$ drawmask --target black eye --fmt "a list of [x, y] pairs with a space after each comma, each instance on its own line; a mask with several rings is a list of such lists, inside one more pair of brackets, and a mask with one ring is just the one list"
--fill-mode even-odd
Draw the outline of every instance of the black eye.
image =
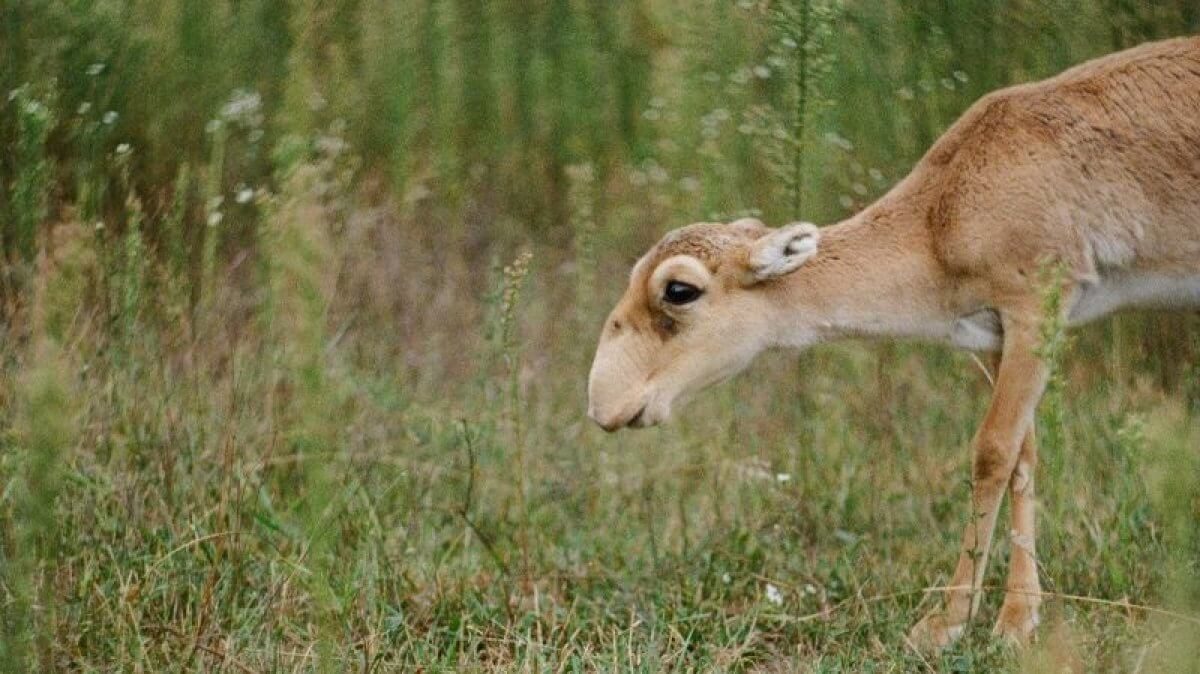
[[668, 303], [675, 305], [683, 305], [694, 301], [700, 297], [702, 292], [699, 288], [687, 283], [676, 281], [670, 281], [667, 285], [664, 294], [664, 300]]

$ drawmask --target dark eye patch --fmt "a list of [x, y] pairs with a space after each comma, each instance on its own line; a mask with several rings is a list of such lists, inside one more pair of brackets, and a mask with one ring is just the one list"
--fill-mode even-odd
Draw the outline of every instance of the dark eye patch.
[[665, 302], [674, 305], [683, 305], [694, 301], [702, 295], [703, 291], [693, 285], [678, 281], [669, 281], [666, 286], [663, 298]]

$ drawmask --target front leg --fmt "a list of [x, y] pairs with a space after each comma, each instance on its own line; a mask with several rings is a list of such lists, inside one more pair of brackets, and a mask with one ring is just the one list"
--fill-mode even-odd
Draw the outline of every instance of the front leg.
[[1041, 601], [1041, 592], [1036, 559], [1035, 528], [1035, 475], [1037, 460], [1037, 445], [1032, 427], [1027, 433], [1021, 447], [1019, 458], [1009, 486], [1012, 527], [1010, 534], [1010, 558], [1006, 594], [995, 625], [994, 633], [1018, 644], [1028, 641], [1039, 621], [1038, 611]]
[[1001, 361], [989, 410], [973, 441], [972, 513], [964, 533], [958, 561], [943, 608], [926, 616], [912, 629], [911, 636], [918, 644], [928, 648], [942, 648], [961, 635], [979, 605], [981, 587], [999, 506], [1018, 459], [1023, 439], [1033, 426], [1035, 409], [1046, 384], [1047, 368], [1036, 353], [1039, 342], [1039, 315], [1035, 310], [1018, 317], [1004, 316], [1004, 342]]

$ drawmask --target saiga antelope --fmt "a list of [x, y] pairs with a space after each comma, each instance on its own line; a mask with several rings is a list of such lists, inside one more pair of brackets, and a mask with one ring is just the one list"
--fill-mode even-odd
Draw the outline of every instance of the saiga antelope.
[[839, 338], [892, 337], [934, 340], [995, 355], [998, 370], [989, 409], [973, 440], [972, 523], [967, 525], [945, 605], [917, 622], [911, 634], [925, 646], [942, 647], [959, 636], [976, 609], [998, 509], [1006, 488], [1011, 496], [1013, 546], [1005, 595], [994, 632], [1019, 641], [1028, 638], [1037, 623], [1040, 591], [1034, 548], [1035, 410], [1049, 375], [1038, 353], [1043, 291], [1038, 269], [1051, 262], [1064, 268], [1063, 320], [1074, 326], [1127, 307], [1200, 307], [1200, 37], [1153, 43], [1088, 62], [1048, 80], [1004, 89], [982, 98], [932, 146], [910, 174], [876, 203], [844, 222], [822, 229], [803, 222], [772, 229], [755, 220], [696, 224], [672, 231], [637, 262], [624, 295], [605, 322], [589, 379], [589, 416], [608, 431], [665, 422], [675, 405], [704, 387], [735, 374], [767, 347], [802, 347]]

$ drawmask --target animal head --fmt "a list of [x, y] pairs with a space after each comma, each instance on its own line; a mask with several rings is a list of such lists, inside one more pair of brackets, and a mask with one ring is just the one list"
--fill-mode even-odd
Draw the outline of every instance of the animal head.
[[631, 272], [629, 286], [603, 326], [588, 385], [589, 417], [609, 432], [624, 427], [645, 427], [668, 420], [672, 408], [701, 389], [731, 376], [744, 369], [757, 354], [776, 341], [777, 281], [797, 270], [818, 251], [818, 229], [810, 223], [796, 223], [772, 230], [753, 218], [727, 223], [698, 223], [672, 231], [638, 261]]

